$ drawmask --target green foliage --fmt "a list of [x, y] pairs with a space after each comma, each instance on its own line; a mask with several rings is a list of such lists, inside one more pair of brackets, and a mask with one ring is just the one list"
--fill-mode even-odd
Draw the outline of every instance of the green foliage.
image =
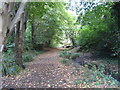
[[70, 57], [70, 53], [66, 51], [61, 51], [59, 55], [61, 57], [69, 59]]
[[98, 68], [97, 70], [96, 66], [92, 66], [92, 67], [91, 71], [88, 67], [88, 65], [84, 65], [86, 66], [83, 68], [84, 73], [80, 76], [82, 76], [82, 78], [77, 78], [79, 79], [74, 80], [74, 82], [76, 85], [84, 83], [82, 84], [86, 84], [86, 88], [88, 84], [90, 87], [99, 86], [103, 85], [107, 83], [109, 86], [110, 84], [112, 88], [112, 86], [120, 85], [120, 82], [119, 82], [112, 77], [110, 76], [112, 75], [107, 75], [103, 74], [104, 69], [104, 65], [101, 64]]
[[79, 57], [80, 54], [78, 53], [71, 53], [70, 56], [71, 59], [75, 59], [75, 58]]
[[24, 40], [25, 45], [25, 49], [29, 50], [32, 49], [32, 45], [31, 41], [32, 43], [31, 31], [32, 29], [30, 20], [28, 20], [27, 23], [26, 27], [26, 31], [24, 35], [25, 37], [25, 42]]
[[107, 57], [99, 57], [97, 60], [105, 64], [118, 65], [119, 58]]
[[101, 4], [96, 6], [92, 9], [91, 8], [87, 10], [86, 10], [85, 14], [80, 17], [82, 17], [81, 19], [83, 20], [79, 20], [77, 21], [81, 21], [82, 25], [82, 26], [79, 32], [80, 33], [79, 36], [78, 35], [76, 39], [78, 42], [78, 46], [79, 44], [84, 51], [84, 49], [87, 50], [96, 50], [100, 52], [100, 54], [103, 54], [103, 52], [108, 52], [109, 54], [110, 55], [115, 56], [119, 56], [120, 47], [119, 46], [120, 40], [118, 39], [119, 37], [119, 31], [117, 21], [115, 18], [117, 16], [113, 16], [111, 13], [113, 9], [111, 8], [113, 5], [113, 3], [103, 3], [105, 4]]
[[12, 66], [8, 68], [6, 68], [6, 74], [9, 75], [15, 75], [19, 73], [22, 69], [22, 68], [17, 65], [16, 66]]
[[61, 51], [59, 54], [59, 56], [65, 58], [70, 59], [74, 59], [78, 57], [79, 57], [80, 54], [78, 53], [71, 53], [68, 51]]
[[72, 53], [68, 51], [70, 50], [63, 50], [65, 51], [60, 51], [59, 54], [59, 56], [65, 58], [70, 59], [74, 59], [78, 57], [79, 57], [80, 54], [78, 53], [74, 53], [76, 52]]
[[31, 62], [32, 61], [32, 57], [34, 56], [28, 55], [24, 55], [23, 57], [23, 61], [26, 62]]
[[[3, 53], [2, 67], [1, 69], [0, 67], [0, 71], [1, 70], [3, 75], [14, 75], [19, 74], [22, 69], [22, 68], [17, 65], [16, 64], [14, 59], [13, 52], [11, 49], [7, 49], [9, 50], [5, 53]], [[44, 51], [40, 51], [30, 50], [23, 53], [23, 61], [26, 62], [30, 62], [34, 59], [32, 58], [36, 56], [36, 55], [44, 53]]]
[[71, 63], [72, 62], [68, 59], [64, 59], [60, 61], [61, 63], [67, 66], [69, 66]]
[[7, 44], [5, 44], [5, 45], [2, 56], [2, 62], [0, 71], [1, 71], [3, 76], [6, 75], [15, 75], [19, 73], [22, 69], [22, 68], [17, 65], [16, 64], [14, 58], [14, 49], [15, 45], [14, 40], [15, 32], [12, 32], [11, 36], [9, 36]]
[[60, 61], [61, 63], [67, 66], [71, 64], [73, 58], [74, 59], [78, 57], [79, 57], [79, 53], [71, 53], [67, 50], [63, 50], [65, 51], [60, 51], [59, 56], [64, 58], [64, 59]]
[[10, 55], [9, 57], [5, 57], [6, 55], [4, 53], [4, 57], [2, 61], [2, 74], [5, 75], [15, 75], [19, 73], [22, 69], [22, 68], [17, 65], [16, 64], [14, 60], [13, 56]]
[[94, 47], [98, 44], [99, 40], [99, 37], [97, 31], [91, 30], [90, 27], [86, 25], [87, 26], [83, 26], [83, 27], [80, 31], [80, 36], [77, 37], [77, 39], [79, 43], [79, 45], [80, 45], [82, 49], [87, 49], [88, 50], [94, 48], [96, 48]]
[[[30, 18], [29, 19], [28, 26], [27, 31], [28, 29], [27, 38], [25, 39], [30, 39], [26, 41], [28, 41], [28, 44], [31, 39], [32, 41], [32, 38], [34, 38], [34, 42], [31, 43], [34, 43], [34, 47], [35, 45], [37, 46], [41, 45], [45, 47], [56, 46], [61, 42], [63, 35], [63, 30], [65, 30], [66, 23], [69, 23], [70, 20], [69, 17], [72, 17], [66, 12], [65, 7], [63, 2], [41, 2], [37, 3], [35, 2], [31, 2], [28, 7], [27, 10], [29, 13]], [[31, 32], [32, 35], [32, 32], [33, 28], [30, 27], [33, 26], [34, 28], [34, 36], [35, 37], [31, 36], [29, 32]], [[29, 36], [30, 35], [30, 38], [28, 38]]]
[[36, 55], [44, 53], [46, 51], [40, 51], [32, 50], [28, 50], [30, 51], [26, 51], [23, 55], [23, 61], [26, 62], [30, 62], [34, 59], [32, 58], [36, 56]]

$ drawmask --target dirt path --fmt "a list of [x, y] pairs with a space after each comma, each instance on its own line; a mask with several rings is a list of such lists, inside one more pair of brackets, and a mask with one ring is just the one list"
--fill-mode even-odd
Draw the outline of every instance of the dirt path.
[[72, 75], [75, 70], [76, 69], [70, 66], [65, 66], [59, 62], [62, 58], [59, 57], [58, 52], [59, 51], [61, 50], [55, 49], [46, 49], [49, 51], [45, 52], [47, 53], [41, 54], [35, 57], [33, 61], [29, 63], [26, 63], [26, 70], [21, 73], [20, 75], [8, 77], [3, 77], [3, 88], [45, 88], [49, 87], [56, 88], [63, 88], [72, 87], [76, 87], [73, 82], [73, 78]]
[[[76, 63], [72, 63], [68, 66], [66, 66], [60, 63], [60, 60], [63, 58], [59, 57], [58, 51], [59, 53], [60, 49], [55, 49], [51, 48], [53, 49], [47, 49], [47, 52], [46, 52], [35, 57], [34, 57], [33, 61], [25, 64], [26, 65], [26, 69], [18, 75], [17, 76], [3, 77], [3, 88], [87, 88], [85, 87], [90, 88], [88, 87], [95, 88], [111, 87], [114, 88], [118, 87], [118, 85], [114, 85], [112, 86], [106, 83], [97, 86], [93, 84], [98, 83], [96, 82], [90, 83], [91, 85], [85, 83], [85, 81], [83, 79], [87, 80], [89, 75], [85, 76], [84, 75], [84, 68], [80, 65]], [[82, 57], [81, 55], [78, 59], [78, 61], [85, 60], [93, 60], [93, 58], [88, 57], [90, 56], [89, 54], [85, 54], [85, 57], [81, 52]], [[75, 85], [75, 80], [82, 80], [82, 81], [79, 85]], [[103, 80], [103, 78], [100, 78], [100, 80]], [[100, 83], [100, 81], [97, 82]]]

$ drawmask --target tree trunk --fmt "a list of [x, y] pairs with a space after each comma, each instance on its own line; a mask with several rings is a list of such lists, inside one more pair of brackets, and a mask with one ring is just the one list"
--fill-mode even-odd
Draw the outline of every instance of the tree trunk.
[[[2, 3], [0, 3], [0, 68], [2, 68], [1, 64], [2, 66], [2, 48], [3, 50], [2, 45], [3, 40], [2, 33], [2, 26], [3, 28], [2, 21]], [[0, 72], [0, 81], [3, 81], [1, 80], [2, 78], [2, 72]], [[2, 89], [2, 82], [0, 82], [0, 89]]]
[[76, 47], [76, 44], [73, 37], [70, 38], [70, 39], [72, 43], [72, 46], [75, 47]]
[[25, 49], [24, 44], [25, 39], [24, 41], [25, 37], [24, 39], [24, 34], [25, 32], [27, 27], [26, 26], [28, 18], [26, 11], [23, 15], [23, 49]]
[[34, 49], [35, 43], [35, 30], [34, 19], [32, 23], [32, 27], [31, 34], [32, 42], [31, 42]]
[[24, 38], [23, 33], [24, 29], [24, 25], [23, 18], [24, 20], [23, 16], [21, 19], [17, 24], [15, 30], [16, 28], [16, 32], [15, 43], [15, 60], [16, 64], [24, 69], [25, 68], [23, 64], [22, 56], [23, 50], [23, 36]]
[[[7, 22], [8, 20], [7, 19], [9, 18], [7, 16], [5, 17], [6, 14], [7, 14], [7, 9], [9, 8], [7, 7], [7, 3], [6, 4], [1, 2], [0, 2], [0, 69], [2, 69], [2, 52], [4, 47], [3, 41], [4, 42], [4, 38], [7, 30]], [[2, 72], [0, 71], [0, 81], [2, 81], [1, 78], [2, 77]], [[2, 82], [0, 82], [0, 88], [2, 88]], [[6, 20], [7, 20], [7, 21]]]
[[74, 38], [74, 32], [71, 32], [69, 36], [71, 42], [73, 47], [77, 46], [76, 45]]
[[[12, 13], [14, 12], [12, 12], [14, 4], [14, 2], [0, 2], [0, 67], [1, 69], [2, 61], [2, 52], [4, 47], [4, 43], [5, 45], [7, 43], [7, 39], [9, 35], [10, 35], [13, 30], [14, 26], [19, 20], [19, 18], [23, 12], [26, 4], [27, 0], [24, 0], [24, 2], [22, 2], [14, 18], [15, 19], [11, 19]], [[1, 71], [0, 73], [0, 78], [1, 76]], [[1, 82], [0, 84], [0, 89], [1, 87]]]
[[[7, 31], [6, 36], [4, 42], [5, 45], [7, 42], [8, 37], [9, 37], [13, 30], [13, 28], [14, 28], [16, 23], [19, 22], [20, 18], [24, 11], [25, 7], [27, 3], [27, 0], [22, 0], [22, 1], [13, 19], [12, 20], [11, 22], [10, 18], [4, 21], [7, 21], [5, 22], [9, 21], [9, 24], [7, 26]], [[10, 6], [14, 4], [10, 2], [10, 4], [9, 8], [13, 9], [11, 7], [13, 6]], [[10, 17], [11, 12], [9, 15]], [[9, 11], [10, 11], [10, 10], [9, 9]], [[6, 15], [5, 16], [6, 18]], [[7, 14], [7, 16], [8, 16], [8, 15]]]
[[50, 48], [51, 40], [48, 40], [44, 45], [44, 47]]
[[28, 12], [25, 12], [24, 17], [24, 23], [25, 31], [23, 32], [26, 32], [26, 27], [27, 29], [26, 25], [27, 27], [27, 22], [29, 17], [28, 16]]

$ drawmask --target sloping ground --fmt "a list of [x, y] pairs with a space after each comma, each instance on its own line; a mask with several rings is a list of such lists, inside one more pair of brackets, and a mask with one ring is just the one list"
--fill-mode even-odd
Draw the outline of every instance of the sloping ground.
[[85, 66], [83, 65], [88, 65], [89, 69], [91, 68], [91, 65], [95, 65], [97, 69], [100, 65], [104, 65], [104, 70], [105, 68], [104, 74], [109, 75], [113, 75], [111, 76], [119, 81], [119, 78], [117, 74], [114, 73], [119, 72], [118, 69], [119, 71], [118, 59], [114, 60], [116, 59], [108, 58], [107, 57], [105, 58], [106, 57], [102, 58], [100, 56], [96, 56], [90, 53], [81, 53], [81, 55], [75, 59], [74, 58], [74, 62], [79, 64], [80, 65]]
[[[82, 88], [86, 87], [85, 84], [75, 85], [74, 80], [78, 78], [83, 78], [79, 76], [84, 72], [81, 66], [79, 66], [79, 70], [80, 71], [76, 70], [77, 64], [71, 64], [70, 66], [66, 66], [60, 63], [60, 60], [63, 59], [59, 57], [58, 52], [61, 50], [57, 49], [47, 49], [48, 51], [43, 54], [41, 54], [35, 57], [33, 61], [29, 63], [26, 63], [26, 70], [24, 71], [20, 74], [16, 76], [4, 77], [3, 78], [3, 88], [51, 88], [49, 87], [54, 88]], [[110, 87], [112, 86], [108, 86], [105, 85], [103, 86], [100, 87]], [[97, 86], [92, 86], [95, 87]]]

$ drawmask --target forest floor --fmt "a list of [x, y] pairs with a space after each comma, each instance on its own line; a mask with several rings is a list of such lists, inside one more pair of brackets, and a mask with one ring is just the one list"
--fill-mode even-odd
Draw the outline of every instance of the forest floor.
[[[66, 66], [60, 63], [60, 60], [62, 60], [61, 56], [60, 58], [58, 52], [62, 50], [60, 49], [45, 49], [47, 50], [46, 52], [35, 57], [34, 57], [32, 62], [26, 63], [25, 62], [26, 67], [27, 68], [18, 75], [14, 76], [7, 76], [3, 77], [3, 88], [82, 88], [86, 87], [85, 84], [77, 85], [74, 83], [74, 79], [75, 80], [79, 77], [80, 73], [82, 73], [84, 72], [81, 65], [80, 67], [79, 65], [79, 74], [78, 71], [76, 69], [76, 65], [74, 64], [72, 64], [68, 66]], [[104, 85], [100, 86], [103, 87], [108, 87], [110, 86]], [[94, 85], [93, 87], [95, 87]]]

